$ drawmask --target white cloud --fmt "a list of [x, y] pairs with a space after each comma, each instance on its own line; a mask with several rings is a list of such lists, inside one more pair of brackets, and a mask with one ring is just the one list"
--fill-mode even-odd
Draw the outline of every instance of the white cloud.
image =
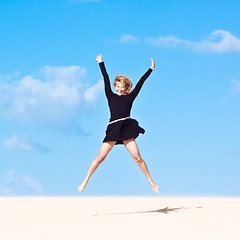
[[168, 47], [172, 47], [176, 46], [180, 43], [184, 41], [172, 36], [165, 37], [161, 36], [157, 39], [151, 38], [147, 38], [147, 41], [156, 46]]
[[3, 81], [8, 81], [19, 76], [21, 74], [18, 72], [13, 73], [15, 74], [8, 74], [0, 75], [0, 82]]
[[34, 151], [45, 152], [49, 151], [47, 147], [43, 146], [29, 137], [30, 136], [24, 136], [21, 138], [16, 137], [18, 136], [13, 136], [13, 137], [8, 139], [4, 139], [2, 142], [2, 145], [3, 149], [10, 151]]
[[88, 87], [86, 83], [84, 83], [86, 79], [86, 69], [77, 66], [59, 67], [46, 66], [38, 72], [39, 77], [28, 75], [13, 81], [5, 80], [6, 81], [0, 80], [0, 115], [11, 119], [15, 120], [45, 124], [53, 124], [63, 125], [72, 120], [75, 115], [79, 113], [82, 108], [89, 105], [94, 104], [102, 91], [99, 86], [101, 86], [99, 82], [92, 86]]
[[20, 196], [39, 195], [43, 195], [44, 191], [42, 185], [37, 182], [34, 178], [27, 174], [17, 174], [15, 170], [8, 170], [0, 179], [0, 196]]
[[138, 40], [135, 36], [128, 34], [124, 34], [126, 35], [122, 35], [120, 39], [120, 42], [123, 43], [134, 43], [138, 41]]
[[156, 39], [154, 38], [147, 38], [146, 40], [152, 44], [157, 46], [166, 47], [175, 47], [179, 46], [182, 47], [189, 48], [195, 51], [209, 53], [219, 53], [236, 52], [240, 52], [240, 39], [231, 34], [230, 32], [222, 30], [216, 30], [211, 33], [207, 40], [203, 40], [198, 42], [196, 41], [191, 41], [177, 38], [173, 36], [164, 37], [162, 36]]
[[85, 90], [84, 95], [86, 102], [91, 102], [91, 103], [95, 101], [96, 100], [96, 96], [97, 96], [101, 93], [104, 86], [103, 87], [103, 82], [101, 79], [98, 83], [91, 87]]
[[240, 81], [237, 80], [237, 79], [233, 79], [230, 81], [231, 83], [230, 93], [233, 95], [237, 95], [240, 94]]

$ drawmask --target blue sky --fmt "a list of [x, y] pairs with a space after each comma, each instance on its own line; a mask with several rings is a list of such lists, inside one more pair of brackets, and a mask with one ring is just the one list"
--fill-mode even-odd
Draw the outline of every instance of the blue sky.
[[131, 114], [147, 132], [137, 139], [141, 154], [147, 164], [153, 179], [160, 187], [160, 195], [203, 195], [240, 196], [240, 110], [240, 41], [239, 16], [240, 2], [236, 0], [189, 1], [165, 0], [114, 1], [106, 0], [63, 0], [57, 1], [12, 0], [0, 2], [0, 174], [0, 196], [29, 195], [68, 195], [75, 196], [98, 195], [154, 195], [141, 171], [123, 146], [116, 146], [92, 177], [84, 193], [78, 193], [77, 188], [84, 178], [90, 164], [97, 154], [102, 143], [109, 118], [108, 106], [103, 90], [103, 81], [95, 56], [102, 53], [111, 80], [118, 74], [126, 74], [135, 84], [151, 65], [151, 56], [156, 61], [156, 68], [148, 79], [134, 103]]

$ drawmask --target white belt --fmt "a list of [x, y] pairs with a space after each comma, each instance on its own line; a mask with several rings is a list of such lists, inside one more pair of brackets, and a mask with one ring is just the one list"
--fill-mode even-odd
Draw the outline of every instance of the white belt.
[[130, 116], [127, 117], [123, 118], [122, 118], [109, 122], [109, 124], [110, 124], [120, 121], [128, 119], [130, 119]]

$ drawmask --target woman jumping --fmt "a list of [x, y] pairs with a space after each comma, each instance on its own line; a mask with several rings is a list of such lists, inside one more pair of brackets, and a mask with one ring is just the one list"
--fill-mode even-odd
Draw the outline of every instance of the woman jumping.
[[130, 118], [130, 113], [132, 106], [134, 100], [138, 94], [144, 82], [149, 76], [155, 67], [155, 63], [151, 57], [152, 65], [148, 70], [141, 78], [135, 87], [132, 92], [130, 92], [132, 85], [131, 80], [122, 75], [118, 75], [115, 79], [114, 86], [116, 94], [112, 92], [108, 75], [103, 61], [102, 60], [102, 56], [100, 53], [96, 58], [99, 64], [102, 74], [104, 78], [105, 89], [105, 93], [107, 98], [111, 116], [109, 124], [106, 131], [106, 135], [98, 155], [94, 161], [91, 164], [86, 177], [82, 183], [78, 188], [78, 191], [82, 192], [86, 186], [89, 180], [90, 176], [94, 173], [97, 168], [104, 160], [108, 154], [115, 144], [124, 144], [126, 148], [130, 153], [145, 175], [149, 183], [155, 192], [158, 193], [160, 188], [155, 184], [151, 178], [146, 164], [140, 155], [138, 147], [135, 141], [139, 134], [145, 132], [144, 128], [139, 127], [138, 122], [134, 119]]

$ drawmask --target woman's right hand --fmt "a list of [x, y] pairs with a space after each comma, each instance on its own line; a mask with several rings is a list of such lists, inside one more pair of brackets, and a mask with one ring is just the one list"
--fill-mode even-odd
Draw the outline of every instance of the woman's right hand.
[[95, 58], [98, 62], [99, 63], [103, 62], [102, 61], [102, 54], [99, 55]]

